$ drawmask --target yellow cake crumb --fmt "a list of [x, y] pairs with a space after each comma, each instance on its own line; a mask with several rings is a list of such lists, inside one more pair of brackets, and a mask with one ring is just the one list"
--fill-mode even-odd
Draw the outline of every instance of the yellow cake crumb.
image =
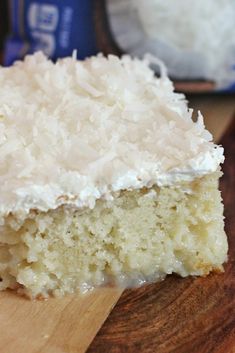
[[1, 227], [0, 238], [0, 289], [15, 288], [31, 297], [54, 295], [59, 295], [100, 285], [110, 282], [118, 285], [129, 286], [138, 285], [147, 281], [154, 281], [164, 278], [167, 274], [176, 273], [182, 276], [195, 275], [205, 275], [214, 270], [223, 270], [222, 264], [227, 260], [227, 240], [224, 232], [223, 207], [218, 186], [219, 171], [189, 182], [172, 186], [145, 188], [138, 190], [124, 191], [114, 194], [113, 201], [97, 200], [94, 209], [79, 209], [68, 205], [46, 212], [32, 210], [24, 220], [9, 214], [5, 219], [5, 224]]

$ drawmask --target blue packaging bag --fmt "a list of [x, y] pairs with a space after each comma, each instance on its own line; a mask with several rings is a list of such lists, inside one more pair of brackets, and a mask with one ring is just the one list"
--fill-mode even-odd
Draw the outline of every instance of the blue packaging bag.
[[11, 34], [7, 39], [5, 47], [4, 64], [8, 66], [18, 59], [22, 59], [26, 54], [30, 54], [41, 49], [47, 55], [54, 60], [59, 57], [63, 57], [71, 55], [73, 50], [77, 48], [77, 55], [80, 60], [86, 57], [97, 53], [93, 12], [93, 0], [12, 0], [10, 8], [11, 22]]

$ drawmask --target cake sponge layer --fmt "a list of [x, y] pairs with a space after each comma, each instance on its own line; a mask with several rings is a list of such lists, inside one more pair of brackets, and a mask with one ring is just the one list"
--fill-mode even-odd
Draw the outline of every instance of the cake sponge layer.
[[61, 295], [72, 292], [79, 288], [84, 289], [109, 283], [126, 286], [138, 285], [146, 281], [154, 281], [164, 278], [166, 274], [176, 273], [182, 276], [193, 275], [205, 275], [214, 270], [223, 270], [222, 264], [227, 259], [227, 240], [224, 232], [223, 207], [218, 186], [219, 171], [187, 183], [185, 182], [174, 186], [143, 188], [138, 190], [122, 191], [113, 195], [113, 201], [97, 200], [94, 209], [80, 209], [66, 205], [47, 212], [31, 210], [27, 217], [22, 219], [9, 214], [0, 230], [0, 289], [15, 288], [32, 297], [54, 295]]

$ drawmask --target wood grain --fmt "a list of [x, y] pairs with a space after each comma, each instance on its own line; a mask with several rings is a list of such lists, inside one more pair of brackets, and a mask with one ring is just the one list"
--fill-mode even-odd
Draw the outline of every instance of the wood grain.
[[212, 274], [205, 278], [189, 278], [183, 279], [176, 276], [170, 276], [164, 282], [150, 285], [134, 290], [126, 290], [88, 350], [89, 353], [132, 353], [136, 352], [155, 353], [235, 353], [235, 211], [235, 119], [220, 143], [225, 147], [226, 161], [224, 165], [224, 175], [221, 181], [221, 188], [224, 200], [226, 221], [226, 231], [229, 241], [229, 260], [225, 267], [225, 272], [221, 274]]
[[0, 292], [0, 352], [3, 353], [73, 353], [81, 353], [85, 352], [90, 343], [120, 296], [121, 290], [110, 288], [103, 288], [85, 295], [68, 296], [60, 299], [51, 298], [45, 301], [31, 301], [10, 291]]

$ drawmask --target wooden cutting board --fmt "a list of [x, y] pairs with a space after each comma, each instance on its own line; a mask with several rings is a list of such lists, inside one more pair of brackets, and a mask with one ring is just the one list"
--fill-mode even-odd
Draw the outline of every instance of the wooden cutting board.
[[[230, 349], [234, 341], [232, 335], [235, 326], [234, 279], [232, 271], [232, 255], [230, 255], [230, 261], [227, 265], [225, 275], [212, 275], [204, 279], [182, 279], [171, 276], [164, 282], [143, 287], [139, 289], [126, 291], [109, 318], [89, 348], [88, 352], [151, 352], [166, 353], [170, 352], [187, 353], [201, 353], [205, 352], [230, 353], [226, 346]], [[121, 295], [123, 290], [107, 288], [101, 289], [84, 296], [78, 295], [70, 296], [60, 299], [51, 298], [45, 301], [30, 301], [9, 291], [0, 293], [0, 353], [84, 353]], [[235, 103], [233, 97], [217, 97], [217, 101], [210, 97], [197, 97], [189, 99], [194, 107], [201, 109], [206, 116], [206, 124], [218, 140], [231, 120], [232, 113], [235, 109]], [[229, 187], [235, 172], [235, 165], [232, 174], [225, 170], [226, 178], [222, 184], [228, 217], [227, 229], [230, 236], [232, 227], [231, 212], [235, 207], [231, 199], [232, 192]], [[235, 249], [233, 241], [230, 249]], [[193, 347], [194, 341], [199, 345]], [[213, 344], [217, 350], [212, 350]], [[208, 343], [206, 339], [208, 334]]]

